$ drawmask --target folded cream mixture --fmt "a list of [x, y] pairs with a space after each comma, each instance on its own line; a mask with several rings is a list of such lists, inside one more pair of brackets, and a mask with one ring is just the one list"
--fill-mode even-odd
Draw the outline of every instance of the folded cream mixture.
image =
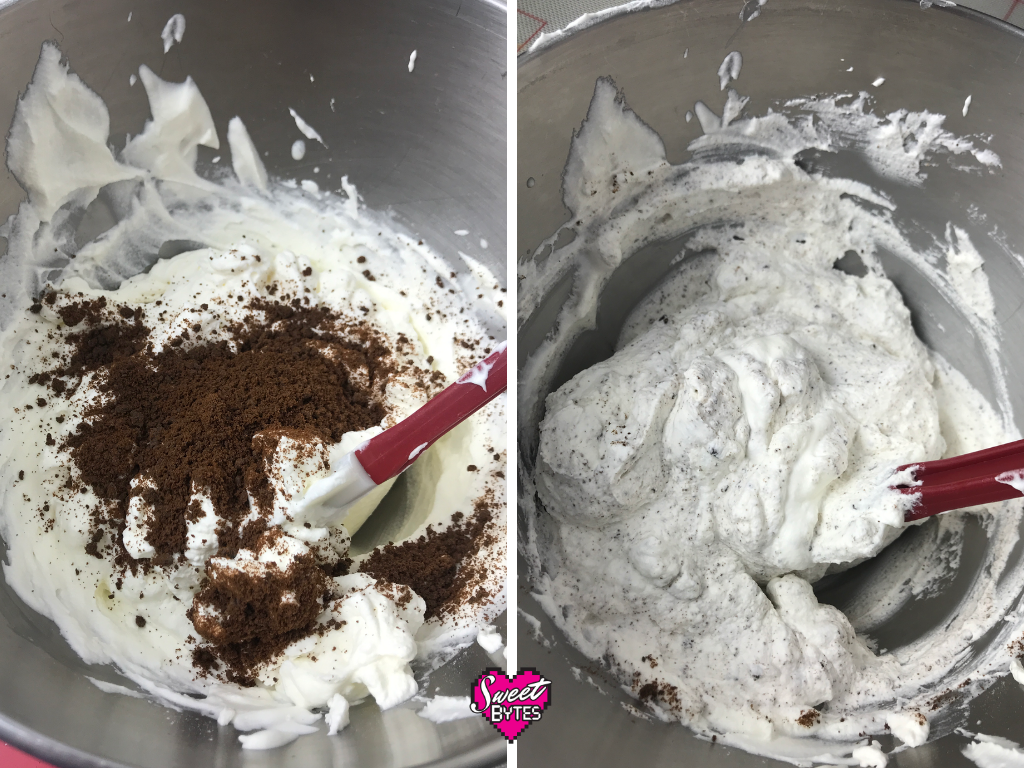
[[[562, 186], [574, 239], [557, 232], [533, 259], [520, 263], [519, 313], [526, 319], [566, 275], [573, 286], [550, 333], [529, 357], [520, 382], [520, 455], [526, 535], [521, 541], [537, 601], [580, 650], [598, 660], [655, 714], [744, 749], [793, 761], [880, 765], [886, 759], [870, 736], [892, 732], [903, 747], [924, 743], [935, 711], [977, 693], [1007, 669], [1020, 620], [1004, 621], [1024, 583], [1019, 567], [1007, 567], [1022, 512], [1019, 500], [980, 509], [990, 541], [982, 574], [947, 621], [899, 649], [880, 649], [865, 632], [956, 566], [963, 527], [962, 512], [936, 519], [903, 560], [893, 556], [860, 602], [873, 605], [852, 616], [818, 600], [813, 583], [877, 555], [903, 533], [908, 498], [890, 489], [899, 465], [973, 451], [1017, 438], [998, 355], [999, 332], [981, 258], [964, 230], [951, 224], [930, 250], [912, 247], [893, 220], [893, 201], [862, 183], [805, 171], [804, 150], [855, 153], [881, 177], [919, 186], [922, 162], [940, 153], [979, 173], [999, 164], [992, 152], [942, 130], [942, 116], [904, 111], [876, 118], [866, 95], [797, 100], [764, 117], [739, 118], [746, 99], [729, 90], [722, 117], [697, 104], [704, 135], [691, 144], [692, 160], [672, 166], [659, 137], [632, 112], [609, 80], [599, 80], [587, 119], [574, 137]], [[993, 370], [995, 405], [915, 334], [910, 313], [882, 264], [891, 254], [914, 266], [962, 316]], [[676, 242], [671, 269], [625, 320], [611, 356], [551, 386], [567, 353], [616, 310], [617, 286], [634, 253], [659, 240]], [[987, 648], [971, 645], [988, 631], [999, 635]]]
[[[468, 258], [458, 269], [383, 218], [363, 209], [346, 178], [342, 195], [270, 180], [241, 120], [232, 119], [227, 135], [234, 173], [210, 179], [195, 173], [198, 146], [219, 147], [216, 127], [194, 82], [165, 83], [144, 67], [140, 71], [154, 117], [119, 153], [110, 150], [106, 105], [46, 46], [16, 113], [8, 144], [9, 167], [29, 197], [1, 233], [10, 241], [2, 270], [0, 418], [0, 531], [7, 546], [6, 581], [29, 606], [50, 619], [87, 663], [112, 663], [143, 691], [168, 704], [196, 709], [238, 729], [245, 748], [272, 748], [315, 730], [323, 712], [332, 734], [346, 725], [349, 706], [371, 696], [384, 709], [410, 698], [418, 689], [411, 665], [467, 644], [504, 608], [505, 406], [501, 397], [434, 445], [403, 478], [408, 503], [388, 532], [393, 543], [358, 553], [350, 540], [389, 489], [390, 482], [334, 517], [296, 512], [296, 500], [354, 447], [408, 415], [502, 342], [505, 292], [484, 267]], [[113, 213], [107, 230], [83, 244], [75, 232], [100, 203]], [[178, 255], [156, 256], [167, 242]]]

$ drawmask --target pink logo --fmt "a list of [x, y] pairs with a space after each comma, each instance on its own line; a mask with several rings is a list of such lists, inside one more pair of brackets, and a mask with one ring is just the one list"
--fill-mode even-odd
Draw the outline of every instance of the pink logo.
[[521, 669], [515, 677], [509, 678], [500, 669], [487, 668], [473, 685], [470, 708], [474, 713], [483, 715], [511, 744], [531, 722], [540, 720], [544, 709], [549, 705], [551, 683], [534, 670], [527, 668]]

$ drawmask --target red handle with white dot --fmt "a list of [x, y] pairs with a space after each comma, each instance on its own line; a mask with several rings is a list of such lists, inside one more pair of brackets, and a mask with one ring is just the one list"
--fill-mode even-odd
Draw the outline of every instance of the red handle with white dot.
[[465, 373], [453, 384], [449, 386], [408, 417], [366, 442], [354, 451], [354, 455], [373, 482], [379, 485], [403, 472], [435, 441], [506, 390], [507, 386], [507, 346], [503, 341], [494, 352]]

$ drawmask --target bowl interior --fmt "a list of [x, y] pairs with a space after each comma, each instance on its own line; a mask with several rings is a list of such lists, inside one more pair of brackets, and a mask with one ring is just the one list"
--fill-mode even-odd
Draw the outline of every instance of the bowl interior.
[[[804, 169], [860, 181], [884, 192], [897, 204], [895, 219], [911, 243], [925, 245], [942, 233], [948, 220], [966, 229], [984, 259], [1002, 328], [1002, 357], [1012, 410], [1019, 415], [1024, 402], [1021, 301], [1024, 279], [1020, 256], [1024, 232], [1008, 200], [1019, 198], [1024, 171], [1020, 155], [1020, 131], [1002, 108], [1006, 98], [1000, 89], [1023, 90], [1015, 53], [1021, 45], [1021, 33], [972, 12], [920, 8], [917, 3], [875, 0], [844, 6], [786, 0], [765, 6], [760, 17], [742, 25], [731, 5], [685, 0], [670, 7], [618, 16], [523, 58], [519, 72], [518, 258], [545, 260], [551, 246], [538, 247], [570, 218], [561, 200], [561, 177], [572, 133], [586, 115], [596, 78], [611, 75], [632, 109], [664, 139], [670, 163], [687, 159], [686, 145], [700, 135], [699, 124], [682, 119], [698, 99], [717, 109], [724, 100], [716, 73], [726, 52], [739, 50], [745, 66], [733, 87], [750, 99], [744, 114], [757, 115], [792, 97], [870, 90], [876, 115], [904, 108], [947, 114], [945, 127], [957, 134], [994, 134], [991, 147], [1004, 159], [1001, 174], [983, 179], [954, 170], [941, 162], [929, 168], [922, 188], [893, 183], [877, 175], [857, 152], [809, 153], [799, 159]], [[531, 597], [525, 561], [520, 558], [520, 607], [541, 621], [540, 634], [520, 623], [521, 664], [536, 664], [561, 692], [562, 703], [521, 746], [522, 759], [563, 758], [575, 765], [600, 766], [641, 759], [646, 765], [765, 765], [764, 759], [696, 739], [688, 730], [630, 716], [620, 705], [631, 702], [593, 663], [574, 650]], [[987, 537], [978, 521], [968, 518], [958, 569], [944, 580], [937, 596], [911, 598], [892, 616], [880, 617], [857, 598], [889, 576], [885, 566], [911, 552], [934, 545], [935, 526], [930, 523], [907, 533], [879, 557], [816, 584], [818, 599], [843, 609], [856, 627], [890, 650], [908, 644], [946, 621], [974, 580], [986, 553]], [[610, 356], [631, 309], [680, 265], [676, 257], [706, 258], [709, 254], [685, 253], [685, 235], [641, 247], [616, 270], [599, 300], [596, 328], [583, 333], [559, 359], [549, 392], [591, 365]], [[945, 300], [925, 275], [893, 254], [882, 254], [883, 268], [904, 297], [918, 335], [962, 372], [994, 404], [997, 398], [997, 376], [959, 310]], [[1006, 713], [1024, 710], [1024, 692], [1011, 680], [1002, 680], [969, 705], [971, 729], [1022, 740], [1019, 725]], [[520, 323], [520, 367], [547, 335], [572, 288], [571, 275], [555, 284]], [[893, 757], [895, 765], [969, 765], [954, 735]], [[536, 450], [535, 415], [520, 423], [520, 457], [530, 467]], [[955, 709], [932, 721], [932, 734], [941, 735], [966, 722], [969, 712]], [[849, 252], [836, 268], [862, 275], [859, 255]], [[965, 97], [974, 94], [969, 120], [960, 117]], [[1024, 551], [1019, 542], [1010, 559], [1016, 565]], [[887, 79], [877, 91], [869, 85], [879, 75]], [[972, 204], [985, 218], [967, 211]]]
[[[505, 179], [505, 11], [499, 4], [473, 0], [384, 0], [350, 3], [311, 0], [297, 5], [274, 2], [153, 2], [142, 5], [126, 0], [22, 0], [0, 10], [0, 125], [9, 126], [18, 95], [27, 86], [44, 40], [57, 42], [75, 72], [106, 101], [111, 115], [111, 143], [120, 150], [126, 133], [137, 134], [150, 114], [143, 87], [128, 80], [144, 63], [164, 79], [180, 82], [191, 75], [208, 102], [222, 142], [233, 115], [243, 119], [272, 176], [315, 179], [322, 189], [339, 190], [346, 174], [370, 208], [391, 212], [398, 226], [418, 235], [455, 263], [459, 249], [482, 262], [504, 281], [506, 228]], [[382, 713], [372, 703], [352, 709], [352, 725], [336, 738], [323, 731], [267, 753], [242, 753], [234, 731], [193, 713], [176, 712], [143, 700], [100, 691], [86, 677], [126, 684], [110, 667], [88, 667], [71, 651], [51, 622], [30, 611], [0, 580], [0, 737], [59, 766], [333, 766], [487, 765], [504, 759], [504, 743], [480, 717], [436, 725], [401, 707]], [[429, 677], [430, 692], [466, 696], [475, 675], [493, 661], [475, 644]], [[326, 147], [309, 140], [303, 160], [292, 160], [290, 148], [300, 136], [288, 111], [290, 106], [322, 134]], [[24, 193], [4, 166], [0, 173], [0, 220], [16, 212]], [[164, 55], [160, 32], [175, 12], [186, 15], [184, 40]], [[109, 224], [98, 205], [79, 226], [82, 239], [102, 232]], [[395, 532], [374, 522], [361, 533], [356, 546], [368, 549]], [[387, 503], [404, 510], [409, 481], [395, 487]], [[216, 151], [200, 148], [199, 169], [213, 170]], [[189, 244], [169, 243], [153, 259], [186, 249]], [[414, 74], [406, 69], [411, 51], [418, 50]], [[453, 235], [468, 228], [471, 238]]]

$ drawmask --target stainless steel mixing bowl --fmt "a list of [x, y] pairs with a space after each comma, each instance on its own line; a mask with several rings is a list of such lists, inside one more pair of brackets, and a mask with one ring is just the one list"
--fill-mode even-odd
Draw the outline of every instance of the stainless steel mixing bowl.
[[[208, 102], [223, 142], [230, 117], [242, 116], [272, 175], [316, 179], [323, 188], [340, 190], [340, 176], [347, 174], [371, 208], [393, 210], [399, 222], [449, 257], [461, 249], [478, 258], [504, 278], [506, 231], [506, 11], [502, 3], [479, 0], [254, 1], [154, 0], [23, 0], [0, 9], [0, 125], [9, 126], [18, 94], [28, 84], [43, 41], [57, 41], [76, 73], [101, 95], [110, 108], [112, 137], [139, 133], [149, 113], [142, 85], [129, 86], [129, 78], [143, 62], [165, 79], [180, 81], [191, 74]], [[211, 766], [385, 767], [490, 765], [504, 761], [505, 743], [482, 717], [436, 725], [403, 708], [381, 713], [372, 703], [353, 708], [351, 725], [338, 737], [315, 734], [268, 753], [242, 753], [233, 729], [219, 729], [213, 720], [99, 690], [85, 676], [118, 682], [112, 669], [86, 667], [59, 637], [54, 625], [29, 611], [5, 585], [0, 583], [0, 738], [59, 766], [133, 766], [157, 768]], [[430, 676], [430, 692], [467, 696], [473, 677], [492, 663], [476, 644]], [[290, 147], [301, 136], [287, 111], [291, 106], [322, 134], [328, 149], [310, 140], [303, 161], [292, 161]], [[0, 175], [0, 221], [15, 212], [24, 194], [5, 168]], [[185, 39], [164, 56], [160, 32], [175, 12], [186, 15]], [[491, 244], [485, 251], [452, 232], [465, 228]], [[209, 165], [217, 153], [201, 148], [200, 165]], [[406, 69], [412, 50], [418, 51], [414, 73]]]
[[[757, 18], [743, 24], [739, 0], [683, 0], [670, 6], [614, 17], [520, 60], [518, 75], [518, 258], [533, 258], [539, 245], [569, 219], [559, 188], [572, 134], [585, 117], [597, 77], [609, 75], [623, 91], [630, 107], [663, 138], [671, 163], [687, 159], [686, 145], [701, 134], [698, 122], [683, 119], [696, 100], [719, 106], [723, 100], [716, 71], [729, 50], [741, 51], [745, 60], [736, 88], [751, 99], [745, 114], [763, 114], [772, 104], [803, 95], [871, 90], [876, 115], [904, 107], [947, 114], [946, 128], [957, 134], [994, 134], [991, 146], [1003, 159], [1001, 173], [969, 176], [937, 164], [919, 189], [886, 182], [844, 156], [809, 156], [804, 160], [819, 171], [855, 177], [885, 191], [898, 203], [897, 219], [911, 231], [941, 233], [948, 220], [966, 227], [983, 257], [996, 302], [1012, 404], [1020, 420], [1024, 406], [1024, 268], [1008, 251], [1024, 254], [1024, 226], [1019, 212], [1024, 199], [1024, 35], [1018, 30], [969, 10], [920, 6], [904, 0], [861, 0], [839, 3], [816, 0], [769, 0]], [[524, 766], [745, 766], [781, 764], [698, 739], [688, 729], [633, 717], [620, 705], [632, 701], [598, 667], [573, 649], [532, 598], [525, 564], [520, 560], [519, 607], [540, 620], [545, 645], [538, 643], [532, 628], [519, 621], [519, 664], [536, 668], [553, 682], [553, 704], [520, 739], [519, 758]], [[895, 766], [971, 766], [960, 750], [966, 739], [951, 732], [956, 725], [1024, 742], [1024, 689], [1005, 676], [968, 706], [942, 713], [931, 724], [937, 740], [890, 760]], [[910, 308], [918, 334], [968, 376], [981, 393], [993, 395], [988, 367], [955, 311], [909, 266], [892, 258], [884, 265]], [[625, 313], [663, 276], [678, 248], [659, 254], [655, 245], [643, 259], [627, 262], [602, 296], [599, 324], [567, 353], [554, 386], [609, 354]], [[959, 571], [937, 598], [912, 600], [890, 620], [869, 630], [883, 648], [895, 649], [945, 620], [977, 572], [985, 546], [985, 533], [973, 522], [968, 529]], [[570, 284], [562, 282], [529, 317], [519, 317], [520, 366], [546, 335]], [[821, 599], [841, 607], [873, 573], [870, 562], [817, 589]], [[521, 437], [520, 450], [529, 466], [536, 445]], [[966, 215], [971, 203], [989, 218], [983, 222]], [[1007, 250], [988, 234], [994, 225], [1000, 228]], [[973, 96], [968, 118], [960, 116], [966, 96]], [[878, 75], [886, 78], [882, 88], [869, 87]]]

